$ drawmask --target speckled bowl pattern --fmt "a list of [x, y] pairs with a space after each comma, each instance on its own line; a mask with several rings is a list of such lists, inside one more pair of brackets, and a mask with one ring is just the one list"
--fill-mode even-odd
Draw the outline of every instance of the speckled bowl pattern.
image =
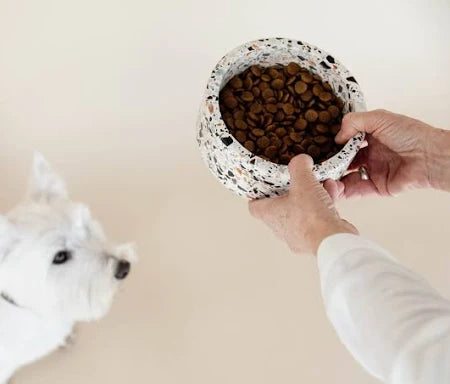
[[[234, 76], [252, 65], [268, 66], [277, 64], [286, 65], [290, 62], [294, 62], [321, 76], [323, 80], [329, 82], [334, 91], [344, 102], [344, 113], [355, 111], [366, 111], [363, 95], [356, 80], [344, 66], [328, 53], [306, 42], [282, 38], [269, 38], [254, 41], [241, 45], [223, 57], [213, 70], [208, 82], [204, 99], [201, 105], [197, 129], [197, 139], [201, 154], [208, 167], [223, 185], [237, 194], [251, 199], [281, 195], [288, 190], [290, 182], [288, 167], [267, 161], [251, 153], [231, 136], [221, 116], [219, 105], [219, 94], [224, 85]], [[314, 166], [313, 171], [319, 181], [330, 179], [339, 179], [345, 172], [361, 146], [364, 139], [364, 134], [358, 134], [349, 141], [338, 154], [323, 162]]]

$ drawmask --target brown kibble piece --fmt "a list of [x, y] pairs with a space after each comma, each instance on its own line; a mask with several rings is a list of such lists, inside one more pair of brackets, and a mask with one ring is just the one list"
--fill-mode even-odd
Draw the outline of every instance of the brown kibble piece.
[[306, 72], [307, 73], [302, 73], [301, 76], [301, 80], [306, 83], [311, 83], [313, 81], [313, 77], [310, 73]]
[[314, 110], [310, 109], [305, 112], [305, 119], [309, 122], [314, 122], [316, 121], [318, 117], [318, 113]]
[[273, 88], [277, 90], [281, 90], [284, 86], [284, 81], [278, 77], [271, 82], [272, 89]]
[[243, 131], [236, 131], [236, 133], [234, 135], [237, 140], [242, 143], [246, 141], [247, 137], [246, 133]]
[[291, 132], [289, 135], [289, 136], [293, 142], [298, 143], [302, 142], [303, 138], [304, 137], [300, 134], [296, 132]]
[[261, 113], [263, 109], [261, 104], [260, 104], [255, 103], [250, 106], [250, 112], [257, 114]]
[[298, 64], [294, 62], [290, 62], [287, 67], [286, 70], [287, 73], [292, 76], [297, 74], [301, 69], [301, 68]]
[[243, 81], [237, 76], [236, 76], [232, 78], [230, 82], [231, 87], [235, 89], [239, 89], [243, 87]]
[[317, 137], [313, 137], [315, 138], [313, 139], [315, 143], [320, 144], [324, 144], [328, 142], [329, 142], [329, 138], [328, 138], [325, 136], [315, 136]]
[[274, 93], [272, 89], [269, 88], [265, 89], [262, 93], [262, 95], [264, 99], [268, 99], [274, 96]]
[[257, 77], [260, 77], [262, 73], [261, 68], [258, 66], [255, 65], [250, 67], [250, 70], [253, 75]]
[[319, 97], [321, 101], [326, 102], [330, 101], [332, 98], [332, 97], [331, 93], [327, 92], [323, 92], [319, 94]]
[[331, 120], [331, 116], [329, 112], [327, 111], [320, 111], [319, 114], [319, 121], [323, 123], [327, 123]]
[[254, 88], [253, 86], [252, 92], [253, 94], [256, 98], [260, 96], [261, 92], [260, 88], [255, 86]]
[[236, 128], [242, 130], [246, 130], [248, 127], [247, 123], [243, 120], [235, 120], [235, 122], [234, 123]]
[[280, 77], [281, 76], [279, 71], [273, 67], [269, 69], [269, 75], [274, 79], [276, 79]]
[[257, 128], [256, 129], [252, 129], [251, 132], [254, 136], [259, 137], [264, 136], [264, 130]]
[[294, 125], [294, 128], [298, 130], [305, 130], [308, 124], [308, 123], [305, 119], [301, 118], [297, 119]]
[[241, 110], [238, 110], [233, 112], [233, 118], [236, 120], [244, 120], [245, 116], [245, 111]]
[[278, 109], [276, 104], [266, 104], [266, 106], [265, 107], [267, 112], [274, 114], [276, 113]]
[[297, 155], [298, 154], [305, 153], [305, 148], [299, 144], [294, 144], [292, 148], [293, 152]]
[[292, 104], [287, 103], [282, 106], [282, 108], [283, 110], [286, 115], [290, 115], [294, 113], [294, 108]]
[[262, 75], [261, 76], [261, 80], [265, 82], [269, 82], [271, 81], [271, 77], [269, 75], [265, 74], [264, 74]]
[[224, 101], [225, 105], [229, 108], [233, 108], [237, 107], [238, 103], [238, 102], [236, 98], [232, 96], [229, 96], [224, 99]]
[[257, 141], [257, 146], [262, 149], [263, 149], [270, 145], [270, 139], [265, 136], [258, 138]]
[[302, 94], [306, 92], [308, 88], [307, 84], [305, 82], [301, 81], [297, 81], [294, 86], [294, 89], [297, 94]]
[[320, 94], [323, 90], [322, 86], [318, 84], [315, 84], [312, 89], [312, 92], [314, 96], [319, 96]]
[[252, 92], [246, 91], [244, 92], [243, 92], [241, 97], [243, 101], [250, 102], [254, 100], [254, 96]]
[[287, 134], [287, 130], [284, 128], [280, 127], [275, 130], [275, 134], [276, 132], [277, 136], [282, 137], [286, 135]]
[[251, 90], [253, 86], [253, 79], [252, 81], [251, 77], [247, 77], [247, 79], [246, 77], [243, 83], [245, 89], [247, 90]]
[[301, 100], [306, 102], [310, 101], [313, 97], [313, 95], [311, 91], [309, 90], [300, 95]]
[[248, 151], [253, 152], [254, 152], [255, 148], [255, 143], [253, 141], [247, 140], [246, 142], [245, 140], [244, 146]]
[[311, 157], [315, 158], [319, 156], [321, 152], [319, 147], [316, 145], [312, 144], [307, 148], [307, 152]]
[[317, 124], [315, 128], [316, 129], [318, 133], [324, 134], [329, 132], [329, 127], [327, 125], [323, 124]]
[[265, 156], [270, 157], [268, 158], [272, 158], [276, 155], [278, 148], [276, 146], [270, 146], [266, 148], [264, 152]]
[[338, 107], [334, 105], [330, 105], [328, 108], [328, 112], [329, 112], [332, 118], [337, 118], [341, 112], [339, 108]]

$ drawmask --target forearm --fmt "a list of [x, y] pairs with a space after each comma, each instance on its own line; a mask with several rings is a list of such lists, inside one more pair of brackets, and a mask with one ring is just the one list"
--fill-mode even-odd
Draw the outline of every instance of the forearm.
[[450, 368], [447, 363], [450, 358], [450, 303], [439, 295], [420, 277], [400, 265], [383, 249], [374, 243], [356, 236], [346, 235], [339, 235], [327, 239], [320, 245], [318, 258], [323, 296], [328, 315], [341, 340], [356, 359], [371, 373], [382, 380], [393, 384], [402, 383], [417, 384], [422, 383], [433, 384], [449, 382]]
[[430, 131], [427, 150], [426, 153], [426, 165], [428, 170], [429, 182], [433, 188], [450, 192], [450, 131], [436, 128]]

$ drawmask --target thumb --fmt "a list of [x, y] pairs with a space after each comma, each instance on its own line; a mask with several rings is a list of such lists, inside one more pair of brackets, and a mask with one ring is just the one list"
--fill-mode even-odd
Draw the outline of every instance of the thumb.
[[313, 165], [313, 160], [309, 155], [302, 154], [295, 157], [290, 161], [289, 166], [289, 170], [291, 181], [291, 190], [295, 191], [301, 188], [303, 189], [308, 186], [314, 186], [315, 184], [319, 184], [317, 180], [312, 171]]
[[375, 111], [365, 112], [355, 112], [349, 113], [344, 116], [342, 120], [342, 125], [340, 130], [335, 138], [336, 143], [341, 144], [345, 143], [359, 132], [364, 132], [370, 134], [372, 134], [379, 128], [380, 116], [384, 111], [376, 110]]

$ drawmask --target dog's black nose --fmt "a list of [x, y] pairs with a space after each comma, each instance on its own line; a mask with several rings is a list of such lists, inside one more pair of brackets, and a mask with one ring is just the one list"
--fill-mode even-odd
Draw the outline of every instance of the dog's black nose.
[[119, 280], [125, 279], [129, 273], [130, 269], [130, 264], [128, 261], [120, 260], [117, 266], [115, 273], [115, 278]]

